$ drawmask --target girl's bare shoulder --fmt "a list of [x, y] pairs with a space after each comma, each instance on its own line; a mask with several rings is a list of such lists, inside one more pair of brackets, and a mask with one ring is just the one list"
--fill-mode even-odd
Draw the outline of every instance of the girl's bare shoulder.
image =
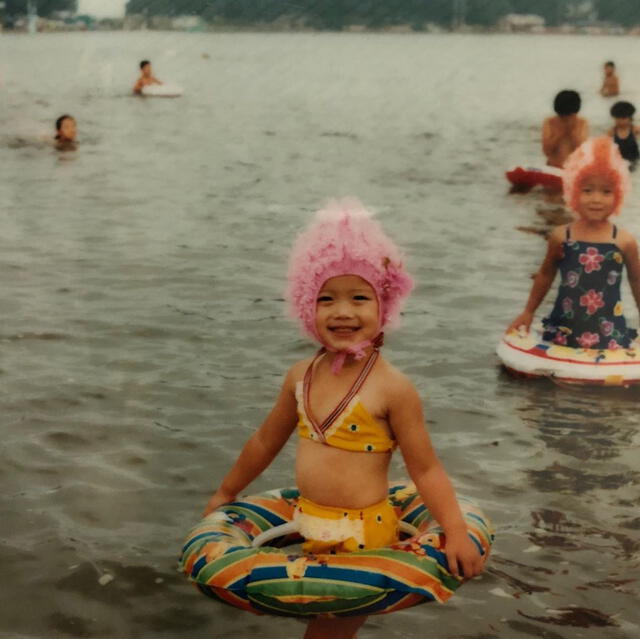
[[392, 396], [399, 393], [416, 392], [415, 387], [407, 375], [405, 374], [383, 357], [379, 360], [378, 370], [376, 376], [378, 384], [384, 385], [385, 393]]
[[561, 257], [565, 240], [566, 241], [569, 224], [566, 224], [555, 227], [548, 236], [547, 251], [547, 257], [544, 259], [557, 259]]
[[616, 240], [617, 238], [617, 244], [622, 251], [633, 250], [637, 249], [637, 243], [635, 237], [628, 231], [618, 227], [617, 232]]
[[285, 386], [289, 387], [295, 392], [295, 385], [304, 378], [305, 372], [313, 360], [313, 357], [309, 357], [294, 363], [289, 369], [285, 377]]
[[563, 243], [566, 238], [568, 227], [569, 229], [570, 224], [562, 224], [554, 228], [549, 235], [548, 239], [550, 244], [559, 244]]

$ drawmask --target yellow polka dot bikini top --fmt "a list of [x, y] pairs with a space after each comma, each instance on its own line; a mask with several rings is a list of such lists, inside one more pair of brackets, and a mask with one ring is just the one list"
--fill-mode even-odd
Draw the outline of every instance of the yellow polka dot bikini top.
[[309, 399], [312, 373], [315, 362], [324, 353], [324, 349], [318, 353], [306, 371], [304, 379], [296, 384], [296, 396], [298, 408], [298, 420], [297, 427], [299, 436], [330, 446], [350, 451], [383, 453], [393, 451], [397, 445], [395, 440], [388, 434], [387, 429], [366, 410], [359, 397], [358, 393], [376, 362], [379, 355], [378, 349], [374, 349], [350, 390], [322, 424], [318, 424], [309, 409]]

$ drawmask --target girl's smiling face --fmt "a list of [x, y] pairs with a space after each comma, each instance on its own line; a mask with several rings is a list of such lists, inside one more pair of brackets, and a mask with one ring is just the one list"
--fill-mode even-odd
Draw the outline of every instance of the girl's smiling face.
[[594, 222], [605, 221], [614, 211], [616, 202], [614, 186], [610, 180], [604, 177], [598, 176], [585, 177], [580, 185], [580, 191], [578, 201], [578, 212], [583, 219]]
[[338, 351], [365, 341], [374, 339], [379, 334], [379, 305], [375, 291], [367, 281], [356, 275], [343, 275], [326, 280], [318, 293], [316, 308], [316, 330], [323, 344]]

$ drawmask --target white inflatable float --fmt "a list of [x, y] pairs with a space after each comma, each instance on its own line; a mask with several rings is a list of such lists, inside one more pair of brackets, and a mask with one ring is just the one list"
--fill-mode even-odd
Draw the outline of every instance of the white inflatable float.
[[636, 339], [629, 348], [597, 350], [567, 347], [542, 340], [542, 328], [538, 327], [527, 333], [513, 331], [503, 336], [497, 348], [497, 354], [505, 368], [515, 375], [532, 378], [547, 377], [558, 383], [565, 384], [614, 386], [623, 387], [640, 384], [640, 342]]
[[173, 98], [182, 96], [184, 92], [182, 88], [176, 85], [169, 84], [165, 84], [144, 86], [141, 90], [141, 94], [146, 97], [166, 97]]

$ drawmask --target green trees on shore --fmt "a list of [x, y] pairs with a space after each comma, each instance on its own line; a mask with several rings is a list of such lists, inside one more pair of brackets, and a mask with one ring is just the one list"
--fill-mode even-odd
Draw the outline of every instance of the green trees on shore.
[[640, 23], [640, 2], [636, 0], [594, 0], [590, 5], [581, 0], [129, 0], [126, 10], [128, 14], [138, 14], [172, 16], [189, 14], [201, 16], [208, 21], [241, 24], [270, 23], [283, 18], [316, 28], [338, 30], [354, 24], [377, 28], [398, 24], [410, 24], [417, 28], [427, 23], [449, 26], [463, 23], [490, 27], [508, 13], [529, 13], [543, 16], [547, 24], [553, 26], [569, 20], [581, 20], [587, 15], [627, 26]]
[[[582, 0], [128, 0], [126, 7], [127, 14], [143, 14], [150, 16], [200, 15], [207, 21], [242, 25], [270, 23], [282, 19], [320, 29], [340, 30], [351, 25], [361, 25], [371, 28], [379, 28], [399, 24], [409, 24], [418, 29], [430, 22], [446, 27], [455, 26], [463, 23], [488, 27], [492, 26], [508, 13], [527, 13], [541, 15], [550, 26], [591, 17], [628, 27], [640, 24], [640, 0], [593, 0], [589, 3]], [[31, 0], [40, 16], [47, 17], [56, 11], [77, 11], [78, 0]], [[27, 13], [28, 0], [5, 0], [5, 14], [10, 15], [23, 15]]]
[[[77, 0], [32, 0], [31, 4], [34, 5], [39, 16], [43, 17], [47, 17], [56, 11], [68, 11], [75, 12], [77, 9]], [[5, 13], [8, 15], [23, 15], [27, 14], [28, 8], [28, 0], [5, 0]]]
[[617, 23], [626, 26], [640, 24], [640, 3], [636, 0], [597, 0], [595, 3], [598, 13], [601, 19]]

